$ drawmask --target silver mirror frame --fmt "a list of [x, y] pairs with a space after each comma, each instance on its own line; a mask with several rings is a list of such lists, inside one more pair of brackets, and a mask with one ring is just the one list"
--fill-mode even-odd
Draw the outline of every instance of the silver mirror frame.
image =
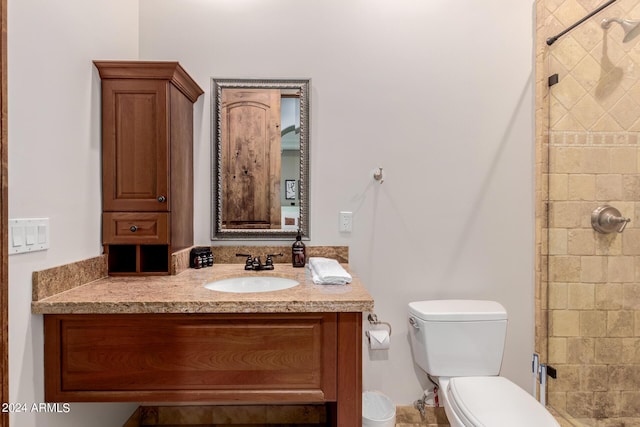
[[229, 88], [298, 89], [300, 93], [300, 169], [299, 192], [300, 207], [299, 228], [306, 241], [310, 236], [309, 199], [310, 194], [309, 129], [310, 105], [309, 97], [310, 89], [310, 79], [245, 79], [211, 78], [212, 142], [212, 182], [211, 209], [212, 215], [211, 240], [229, 240], [233, 239], [252, 240], [288, 240], [296, 237], [297, 231], [276, 229], [222, 229], [222, 220], [223, 205], [222, 196], [222, 161], [221, 109], [222, 89]]

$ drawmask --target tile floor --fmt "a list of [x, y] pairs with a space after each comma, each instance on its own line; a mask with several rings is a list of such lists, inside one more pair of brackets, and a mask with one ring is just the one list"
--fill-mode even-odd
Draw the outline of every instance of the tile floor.
[[[287, 405], [279, 406], [257, 405], [251, 406], [142, 406], [138, 408], [123, 427], [171, 427], [184, 426], [217, 427], [326, 427], [326, 411], [324, 405]], [[427, 408], [424, 420], [415, 408], [408, 406], [398, 406], [396, 413], [396, 427], [442, 427], [449, 426], [443, 408]]]
[[[326, 411], [324, 405], [284, 405], [280, 406], [258, 405], [248, 406], [140, 406], [122, 427], [177, 427], [182, 426], [207, 427], [326, 427]], [[396, 427], [444, 427], [449, 425], [443, 408], [426, 408], [426, 412], [423, 418], [415, 408], [409, 406], [398, 406], [396, 410]], [[584, 423], [576, 420], [570, 421], [566, 420], [558, 413], [550, 409], [562, 427], [591, 427], [597, 425], [592, 423]], [[596, 427], [640, 427], [634, 424], [630, 425], [608, 424], [604, 421]]]

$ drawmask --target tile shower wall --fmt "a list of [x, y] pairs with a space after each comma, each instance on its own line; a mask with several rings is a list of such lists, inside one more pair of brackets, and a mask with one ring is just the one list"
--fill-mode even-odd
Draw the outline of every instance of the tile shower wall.
[[[640, 0], [621, 0], [567, 35], [550, 47], [544, 45], [544, 39], [562, 30], [598, 6], [599, 1], [562, 0], [540, 0], [537, 6], [538, 26], [538, 80], [537, 110], [539, 129], [537, 137], [538, 169], [538, 205], [539, 243], [536, 347], [557, 370], [557, 380], [549, 379], [548, 403], [557, 410], [589, 425], [640, 425], [640, 38], [623, 45], [621, 27], [615, 23], [607, 32], [598, 25], [604, 17], [640, 18]], [[591, 229], [590, 213], [602, 204], [611, 204], [632, 220], [623, 233], [601, 234]], [[545, 79], [556, 72], [560, 82], [547, 90]]]

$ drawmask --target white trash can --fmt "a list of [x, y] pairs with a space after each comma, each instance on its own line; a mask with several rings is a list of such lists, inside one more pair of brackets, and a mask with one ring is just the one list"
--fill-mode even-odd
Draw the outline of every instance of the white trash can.
[[391, 400], [385, 395], [380, 392], [374, 391], [365, 391], [362, 396], [362, 427], [395, 427], [396, 413], [395, 406]]

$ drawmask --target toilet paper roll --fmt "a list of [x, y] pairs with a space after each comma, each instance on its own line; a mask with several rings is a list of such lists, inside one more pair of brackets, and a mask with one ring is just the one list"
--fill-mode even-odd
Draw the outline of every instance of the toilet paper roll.
[[390, 348], [390, 337], [388, 331], [384, 330], [370, 330], [369, 333], [369, 344], [371, 349], [376, 350], [382, 350]]

